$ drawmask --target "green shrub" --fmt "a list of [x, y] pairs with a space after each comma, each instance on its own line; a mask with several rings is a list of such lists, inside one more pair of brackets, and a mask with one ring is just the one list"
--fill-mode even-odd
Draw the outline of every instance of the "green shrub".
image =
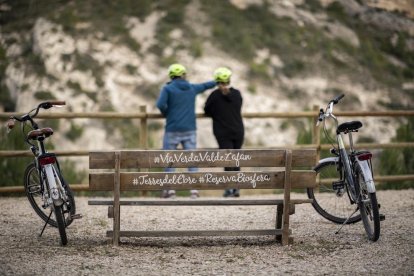
[[282, 70], [284, 74], [288, 77], [294, 77], [294, 76], [299, 74], [304, 71], [305, 67], [305, 63], [303, 61], [299, 60], [292, 60], [286, 64]]
[[[29, 68], [31, 73], [35, 74], [40, 77], [43, 77], [47, 75], [46, 67], [45, 66], [42, 57], [37, 54], [33, 53], [31, 48], [29, 50], [28, 48], [24, 54], [24, 55], [27, 66], [27, 68]], [[28, 46], [32, 47], [32, 45]]]
[[[2, 178], [0, 182], [0, 186], [23, 186], [24, 172], [27, 165], [31, 162], [32, 158], [28, 157], [0, 157], [0, 174]], [[0, 146], [0, 150], [28, 150], [28, 146], [24, 143], [24, 138], [22, 135], [18, 126], [7, 134], [5, 128], [0, 128], [1, 141]]]
[[98, 76], [102, 75], [103, 71], [103, 67], [99, 64], [99, 62], [94, 59], [91, 55], [87, 54], [82, 54], [76, 51], [73, 55], [75, 66], [78, 70], [85, 72], [89, 71], [93, 72], [94, 76], [98, 75]]
[[46, 100], [54, 100], [57, 98], [49, 91], [36, 91], [34, 95], [35, 99], [43, 101]]
[[6, 112], [10, 112], [15, 111], [15, 103], [12, 99], [8, 88], [7, 87], [1, 80], [0, 83], [0, 100], [1, 104], [4, 108], [5, 113]]
[[65, 134], [68, 139], [72, 141], [75, 141], [81, 137], [83, 133], [83, 127], [79, 126], [74, 123], [71, 123], [71, 126], [69, 131]]
[[137, 67], [133, 65], [129, 64], [128, 63], [125, 67], [125, 70], [129, 73], [127, 74], [134, 75], [137, 73]]
[[[389, 87], [400, 87], [401, 82], [410, 81], [414, 76], [414, 57], [412, 50], [408, 49], [406, 41], [410, 36], [405, 32], [397, 32], [385, 29], [380, 29], [376, 26], [368, 24], [362, 21], [357, 17], [347, 15], [341, 3], [334, 1], [327, 8], [327, 12], [330, 18], [337, 20], [346, 25], [356, 33], [360, 42], [360, 46], [358, 49], [338, 44], [338, 49], [343, 51], [355, 60], [357, 64], [361, 66], [364, 71], [364, 75], [370, 74], [375, 80]], [[388, 59], [387, 55], [395, 58], [406, 64], [405, 68], [393, 65]], [[347, 72], [355, 77], [359, 72], [353, 72], [352, 66]], [[396, 35], [397, 40], [395, 44], [392, 43]], [[336, 62], [332, 56], [331, 61]]]
[[[408, 148], [396, 149], [386, 149], [381, 152], [379, 167], [377, 173], [381, 175], [393, 175], [410, 174], [414, 174], [414, 149], [407, 147]], [[394, 142], [414, 142], [414, 118], [410, 117], [407, 123], [400, 126], [397, 130], [396, 137], [391, 140]], [[407, 181], [389, 182], [384, 182], [377, 187], [380, 189], [401, 189], [414, 188], [414, 182], [411, 180], [405, 180]]]
[[249, 69], [249, 73], [248, 71], [249, 77], [260, 79], [265, 81], [269, 81], [271, 78], [268, 71], [268, 65], [263, 63], [259, 64], [254, 62], [250, 64]]
[[67, 82], [67, 86], [73, 90], [73, 95], [76, 96], [81, 94], [85, 94], [88, 97], [95, 102], [97, 102], [97, 92], [93, 92], [85, 91], [83, 90], [78, 82], [75, 82], [70, 80], [70, 81]]
[[135, 93], [139, 93], [140, 94], [146, 98], [150, 100], [155, 101], [158, 97], [160, 93], [161, 87], [162, 85], [159, 83], [146, 83], [136, 88]]
[[247, 89], [251, 94], [256, 94], [257, 92], [257, 87], [255, 83], [249, 82]]
[[193, 57], [197, 58], [201, 57], [203, 52], [202, 43], [199, 39], [192, 39], [190, 43], [189, 49], [191, 54]]
[[374, 143], [375, 141], [376, 140], [371, 137], [360, 135], [359, 134], [357, 141], [359, 143]]
[[87, 174], [86, 170], [80, 170], [75, 168], [75, 162], [70, 160], [62, 160], [61, 159], [60, 164], [62, 175], [67, 183], [69, 183], [69, 185], [74, 184], [88, 183], [87, 182]]

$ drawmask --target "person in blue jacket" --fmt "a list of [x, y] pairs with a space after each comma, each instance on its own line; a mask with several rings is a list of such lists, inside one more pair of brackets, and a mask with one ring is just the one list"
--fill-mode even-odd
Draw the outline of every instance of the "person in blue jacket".
[[[163, 141], [163, 150], [175, 150], [181, 144], [184, 150], [196, 149], [196, 125], [195, 104], [196, 96], [201, 93], [216, 86], [216, 82], [212, 81], [196, 84], [189, 83], [186, 79], [186, 68], [180, 64], [171, 64], [168, 69], [168, 73], [171, 80], [161, 90], [157, 103], [158, 108], [166, 119], [165, 131]], [[171, 198], [175, 197], [175, 190], [164, 190], [162, 194], [163, 198]], [[197, 190], [191, 190], [191, 198], [196, 198], [200, 195]], [[189, 168], [189, 171], [196, 171], [198, 168]], [[166, 171], [173, 171], [169, 167]]]

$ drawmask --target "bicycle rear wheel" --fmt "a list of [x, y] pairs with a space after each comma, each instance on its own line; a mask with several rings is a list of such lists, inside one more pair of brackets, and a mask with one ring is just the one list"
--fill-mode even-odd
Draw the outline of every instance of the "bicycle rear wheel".
[[[340, 173], [336, 162], [332, 161], [328, 161], [318, 164], [314, 169], [317, 174], [317, 188], [307, 188], [308, 199], [313, 199], [312, 206], [321, 216], [332, 222], [339, 224], [343, 224], [350, 214], [356, 210], [356, 206], [350, 204], [350, 200], [347, 191], [347, 185], [344, 185], [344, 190], [342, 194], [333, 189], [333, 182], [340, 181]], [[356, 212], [347, 222], [347, 224], [355, 223], [361, 220], [361, 216]]]
[[[49, 224], [54, 227], [58, 227], [56, 220], [51, 217], [48, 221], [49, 214], [46, 208], [43, 207], [42, 193], [41, 180], [37, 169], [34, 163], [30, 163], [27, 167], [25, 171], [24, 180], [24, 186], [26, 195], [32, 207], [41, 219]], [[65, 190], [68, 199], [67, 200], [62, 207], [65, 224], [68, 227], [72, 222], [71, 215], [76, 214], [76, 208], [73, 193], [69, 186], [66, 183], [61, 175], [59, 175], [60, 180]]]
[[63, 211], [62, 206], [56, 206], [55, 204], [54, 209], [54, 211], [58, 229], [61, 241], [61, 245], [65, 245], [67, 244], [67, 240], [66, 227], [64, 215]]
[[380, 220], [379, 209], [376, 194], [375, 192], [371, 193], [368, 191], [365, 179], [360, 166], [357, 162], [355, 166], [356, 178], [356, 190], [360, 197], [358, 200], [358, 205], [363, 223], [364, 227], [369, 239], [372, 241], [378, 241], [380, 234]]

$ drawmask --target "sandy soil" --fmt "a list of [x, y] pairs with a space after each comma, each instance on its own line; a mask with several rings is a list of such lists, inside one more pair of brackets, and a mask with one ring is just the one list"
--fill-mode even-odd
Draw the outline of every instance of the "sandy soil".
[[[382, 224], [380, 241], [374, 243], [367, 240], [361, 223], [345, 226], [339, 234], [335, 234], [338, 226], [325, 220], [316, 213], [310, 205], [297, 205], [296, 214], [291, 217], [294, 240], [293, 245], [283, 247], [271, 237], [200, 237], [178, 238], [122, 238], [120, 247], [113, 247], [105, 236], [105, 232], [111, 227], [112, 220], [107, 218], [107, 207], [87, 205], [88, 197], [76, 197], [78, 210], [85, 217], [74, 222], [67, 230], [69, 241], [68, 246], [64, 247], [59, 246], [58, 230], [48, 227], [42, 237], [38, 238], [43, 224], [31, 208], [26, 198], [0, 198], [0, 275], [204, 275], [277, 275], [282, 274], [305, 275], [329, 275], [333, 274], [346, 275], [364, 274], [375, 275], [414, 275], [414, 189], [403, 191], [378, 191], [378, 199], [382, 206], [381, 211], [387, 218]], [[275, 208], [270, 206], [235, 207], [126, 207], [122, 209], [122, 230], [236, 229], [251, 229], [272, 228], [275, 224]], [[261, 195], [267, 198], [271, 195]]]

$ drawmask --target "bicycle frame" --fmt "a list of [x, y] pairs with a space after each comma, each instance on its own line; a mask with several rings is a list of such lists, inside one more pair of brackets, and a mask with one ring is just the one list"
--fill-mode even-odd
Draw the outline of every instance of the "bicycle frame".
[[[351, 166], [350, 159], [346, 150], [344, 142], [343, 134], [337, 131], [336, 139], [338, 146], [339, 153], [339, 157], [335, 157], [336, 162], [340, 163], [344, 169], [344, 173], [343, 177], [346, 178], [348, 184], [351, 190], [350, 199], [354, 202], [356, 202], [357, 198], [355, 191], [355, 187], [352, 168]], [[338, 127], [338, 121], [336, 117], [332, 112], [333, 107], [334, 103], [332, 101], [326, 111], [325, 117], [331, 118], [335, 121], [336, 130]], [[349, 136], [350, 152], [354, 152], [353, 147], [353, 141], [351, 132], [348, 132]], [[324, 161], [324, 159], [320, 161]]]

